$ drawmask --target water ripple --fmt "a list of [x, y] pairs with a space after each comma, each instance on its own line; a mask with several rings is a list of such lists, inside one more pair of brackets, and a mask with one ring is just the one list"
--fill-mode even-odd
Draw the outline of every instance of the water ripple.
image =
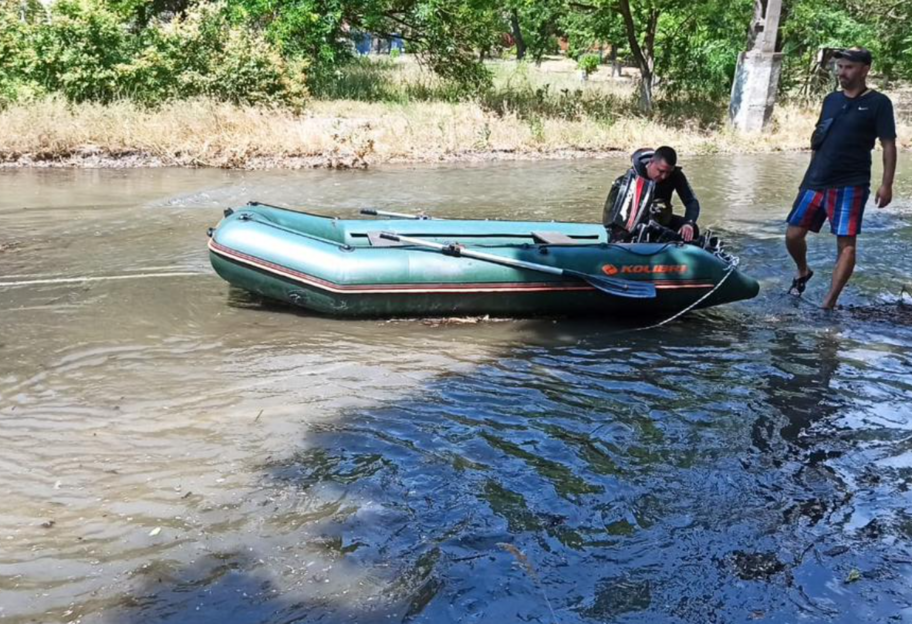
[[[828, 315], [814, 309], [827, 280], [813, 281], [803, 303], [781, 294], [791, 277], [780, 236], [799, 159], [777, 157], [703, 157], [687, 164], [706, 207], [706, 224], [715, 223], [765, 289], [751, 302], [695, 314], [648, 333], [604, 320], [489, 323], [343, 322], [307, 316], [228, 289], [217, 277], [46, 284], [4, 290], [0, 305], [0, 545], [0, 619], [6, 622], [415, 622], [486, 621], [691, 623], [748, 621], [853, 623], [908, 620], [912, 546], [911, 315], [895, 298], [912, 274], [907, 211], [874, 213], [844, 309]], [[3, 205], [16, 246], [4, 254], [3, 280], [207, 270], [203, 232], [219, 218], [219, 202], [240, 203], [252, 197], [293, 205], [304, 195], [338, 213], [375, 202], [378, 189], [451, 215], [588, 219], [604, 193], [593, 181], [617, 163], [578, 162], [360, 172], [243, 173], [208, 172], [66, 173], [53, 186], [45, 175], [11, 174], [13, 187], [47, 194], [39, 210]], [[811, 240], [811, 262], [825, 273], [832, 262], [832, 240]], [[485, 206], [464, 194], [468, 187], [488, 196]]]

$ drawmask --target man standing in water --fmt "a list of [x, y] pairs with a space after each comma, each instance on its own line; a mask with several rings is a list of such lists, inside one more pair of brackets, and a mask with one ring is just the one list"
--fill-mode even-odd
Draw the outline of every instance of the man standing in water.
[[834, 308], [840, 294], [853, 272], [856, 260], [856, 235], [860, 233], [865, 204], [870, 193], [871, 155], [876, 137], [880, 139], [883, 150], [883, 175], [881, 184], [875, 195], [875, 204], [881, 208], [890, 204], [897, 156], [895, 123], [892, 103], [888, 97], [867, 87], [866, 80], [872, 60], [871, 53], [862, 47], [838, 51], [835, 56], [838, 81], [844, 90], [831, 93], [824, 99], [820, 116], [812, 138], [812, 158], [787, 221], [786, 246], [798, 269], [789, 292], [800, 296], [814, 272], [807, 266], [807, 231], [819, 232], [825, 219], [829, 219], [832, 233], [837, 236], [837, 258], [830, 289], [822, 305], [825, 310]]

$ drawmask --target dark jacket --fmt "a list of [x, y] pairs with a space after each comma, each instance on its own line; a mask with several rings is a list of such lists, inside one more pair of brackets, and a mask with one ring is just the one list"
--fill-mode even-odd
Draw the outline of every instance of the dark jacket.
[[[687, 179], [680, 166], [676, 166], [669, 177], [655, 185], [654, 198], [670, 204], [673, 192], [677, 192], [685, 208], [684, 223], [696, 224], [700, 213], [700, 205]], [[646, 171], [646, 166], [654, 154], [654, 149], [639, 149], [632, 156], [632, 167], [638, 175], [648, 178]]]

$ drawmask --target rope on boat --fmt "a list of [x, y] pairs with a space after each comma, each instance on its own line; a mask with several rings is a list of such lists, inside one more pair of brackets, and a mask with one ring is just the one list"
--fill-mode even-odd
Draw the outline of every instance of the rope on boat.
[[634, 332], [645, 331], [655, 329], [673, 321], [685, 314], [697, 306], [709, 297], [720, 288], [735, 270], [740, 263], [740, 259], [735, 256], [731, 256], [729, 267], [726, 273], [720, 281], [711, 290], [687, 307], [668, 318], [658, 323], [644, 327], [638, 328], [633, 330]]
[[0, 282], [0, 288], [11, 288], [38, 285], [82, 283], [87, 282], [121, 280], [160, 277], [185, 277], [202, 275], [202, 273], [194, 272], [171, 272], [167, 273], [146, 273], [126, 275], [102, 276], [90, 276], [71, 278], [38, 279], [8, 282]]

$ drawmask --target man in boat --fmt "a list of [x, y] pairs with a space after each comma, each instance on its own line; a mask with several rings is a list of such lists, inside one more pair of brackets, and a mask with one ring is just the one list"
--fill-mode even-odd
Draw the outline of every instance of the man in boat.
[[[615, 180], [606, 201], [603, 213], [603, 222], [615, 240], [623, 240], [633, 234], [632, 227], [641, 222], [653, 221], [677, 233], [681, 240], [689, 242], [700, 235], [696, 222], [700, 213], [700, 204], [681, 167], [677, 165], [677, 152], [669, 146], [662, 146], [654, 150], [647, 148], [636, 150], [632, 156], [632, 166], [626, 173]], [[636, 215], [637, 205], [625, 210], [624, 203], [631, 200], [625, 196], [627, 192], [635, 193], [637, 180], [652, 182], [645, 200], [650, 204], [643, 209], [648, 209], [649, 213], [640, 217]], [[672, 196], [676, 192], [685, 208], [685, 214], [681, 216], [673, 213], [671, 202]], [[638, 193], [632, 203], [637, 204], [640, 197]]]
[[890, 203], [897, 157], [895, 123], [892, 102], [888, 97], [867, 87], [866, 80], [872, 60], [871, 52], [862, 48], [853, 48], [836, 52], [836, 74], [842, 89], [825, 96], [817, 126], [811, 138], [812, 157], [787, 221], [786, 246], [798, 269], [788, 292], [800, 296], [814, 273], [808, 266], [806, 238], [808, 231], [819, 232], [825, 219], [829, 218], [831, 231], [837, 238], [837, 259], [828, 293], [822, 304], [823, 309], [832, 309], [854, 270], [856, 258], [856, 237], [860, 232], [865, 205], [870, 193], [871, 153], [879, 137], [883, 150], [883, 174], [881, 184], [875, 195], [875, 205], [882, 209]]

